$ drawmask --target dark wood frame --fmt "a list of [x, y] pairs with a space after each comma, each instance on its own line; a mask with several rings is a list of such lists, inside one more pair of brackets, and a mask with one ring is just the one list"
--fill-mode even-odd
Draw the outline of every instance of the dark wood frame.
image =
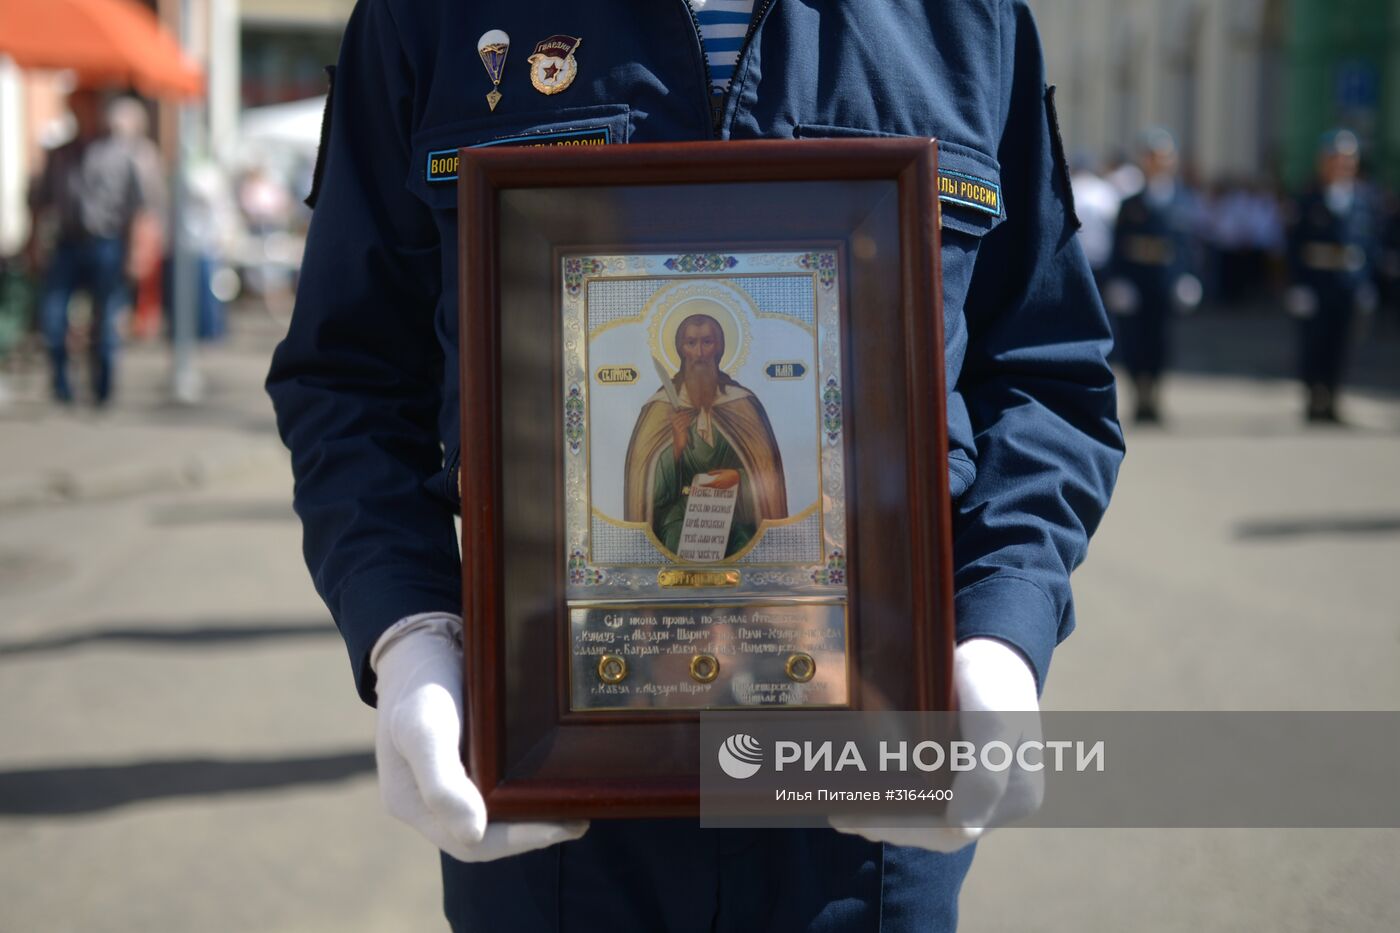
[[[698, 712], [580, 714], [567, 709], [567, 676], [559, 656], [514, 710], [508, 702], [505, 521], [503, 491], [501, 320], [501, 192], [511, 189], [608, 188], [648, 185], [877, 181], [894, 183], [897, 191], [898, 259], [898, 308], [861, 322], [860, 341], [852, 339], [850, 296], [842, 303], [847, 362], [846, 422], [854, 439], [848, 441], [849, 599], [857, 682], [879, 687], [852, 693], [867, 708], [952, 709], [953, 603], [937, 180], [937, 143], [931, 139], [885, 139], [652, 144], [584, 149], [460, 149], [459, 213], [460, 327], [461, 370], [462, 451], [461, 470], [466, 709], [462, 759], [484, 795], [492, 819], [694, 816], [698, 813]], [[507, 717], [526, 717], [533, 726], [528, 751], [507, 756]], [[902, 481], [904, 496], [897, 509], [862, 508], [862, 496]], [[862, 440], [878, 436], [903, 448], [903, 464], [865, 454]], [[557, 563], [564, 558], [561, 481], [555, 488]], [[567, 628], [562, 572], [553, 592], [558, 624]], [[878, 406], [856, 396], [866, 384], [885, 397]], [[900, 346], [903, 354], [872, 355], [871, 346]], [[562, 438], [562, 404], [554, 411], [555, 437]], [[617, 767], [598, 772], [591, 765], [608, 756]], [[681, 754], [637, 755], [649, 745]]]

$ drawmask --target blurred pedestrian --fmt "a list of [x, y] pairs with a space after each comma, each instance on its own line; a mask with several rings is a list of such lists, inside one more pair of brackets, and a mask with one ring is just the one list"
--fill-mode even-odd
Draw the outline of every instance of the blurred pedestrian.
[[238, 202], [249, 233], [255, 243], [260, 262], [248, 271], [254, 275], [257, 290], [269, 311], [280, 317], [290, 314], [294, 303], [293, 270], [286, 261], [294, 199], [286, 183], [266, 165], [256, 163], [245, 173], [238, 186]]
[[1240, 179], [1225, 185], [1214, 205], [1212, 222], [1208, 225], [1210, 243], [1218, 253], [1220, 268], [1219, 296], [1223, 304], [1235, 306], [1248, 305], [1260, 300], [1269, 285], [1270, 259], [1283, 253], [1283, 224], [1278, 200], [1267, 183]]
[[1145, 179], [1139, 164], [1122, 152], [1113, 157], [1104, 177], [1118, 192], [1121, 201], [1140, 192], [1145, 184]]
[[149, 117], [144, 103], [134, 97], [124, 96], [114, 100], [108, 110], [108, 119], [112, 136], [127, 145], [141, 188], [143, 206], [132, 222], [126, 268], [134, 290], [132, 305], [132, 335], [140, 337], [153, 337], [160, 326], [162, 302], [162, 284], [161, 265], [167, 238], [165, 221], [169, 203], [164, 164], [158, 148], [149, 135]]
[[1082, 156], [1077, 159], [1071, 182], [1078, 217], [1081, 224], [1078, 237], [1101, 291], [1112, 256], [1113, 232], [1123, 196], [1114, 184], [1096, 172], [1088, 159]]
[[1400, 192], [1392, 192], [1385, 207], [1378, 276], [1384, 302], [1394, 323], [1400, 323]]
[[168, 333], [175, 339], [177, 306], [188, 300], [194, 308], [193, 320], [197, 339], [211, 341], [224, 339], [227, 329], [225, 301], [214, 287], [219, 265], [223, 257], [232, 255], [246, 231], [229, 178], [225, 170], [211, 159], [188, 166], [184, 180], [187, 195], [178, 222], [183, 246], [192, 265], [192, 291], [187, 295], [179, 293], [176, 286], [177, 257], [172, 253], [165, 262], [163, 286]]
[[[92, 301], [91, 344], [93, 393], [99, 407], [111, 398], [119, 339], [116, 319], [125, 299], [124, 274], [133, 222], [145, 205], [138, 169], [128, 144], [110, 134], [98, 92], [79, 88], [67, 101], [76, 123], [76, 137], [49, 153], [44, 169], [32, 189], [30, 201], [35, 234], [52, 227], [54, 241], [41, 287], [40, 306], [41, 324], [52, 362], [52, 392], [57, 401], [67, 404], [74, 399], [68, 375], [69, 304], [77, 289], [86, 289]], [[30, 257], [38, 254], [31, 239]]]
[[251, 233], [258, 236], [284, 232], [289, 224], [292, 202], [292, 197], [285, 184], [265, 165], [255, 163], [243, 176], [238, 186], [238, 201]]
[[1117, 351], [1132, 380], [1136, 422], [1144, 424], [1160, 423], [1159, 384], [1169, 358], [1169, 319], [1174, 309], [1192, 309], [1201, 302], [1201, 281], [1193, 274], [1191, 232], [1195, 214], [1193, 203], [1178, 180], [1178, 155], [1173, 137], [1164, 129], [1153, 129], [1142, 135], [1139, 165], [1144, 178], [1144, 188], [1124, 201], [1115, 226], [1109, 279], [1104, 291], [1105, 304], [1114, 316], [1118, 340]]
[[1286, 297], [1286, 309], [1299, 319], [1299, 376], [1306, 390], [1305, 420], [1310, 423], [1340, 424], [1336, 402], [1355, 313], [1373, 311], [1379, 298], [1372, 276], [1377, 245], [1373, 202], [1359, 181], [1360, 149], [1356, 135], [1344, 129], [1325, 133], [1320, 146], [1315, 182], [1297, 198], [1288, 211], [1288, 255], [1291, 284]]

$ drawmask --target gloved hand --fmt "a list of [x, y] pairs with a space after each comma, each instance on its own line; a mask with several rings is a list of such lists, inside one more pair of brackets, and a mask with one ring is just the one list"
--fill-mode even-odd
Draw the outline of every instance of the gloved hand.
[[1119, 315], [1131, 315], [1137, 312], [1140, 302], [1140, 294], [1135, 285], [1127, 279], [1116, 278], [1105, 283], [1102, 296], [1106, 309], [1111, 313]]
[[441, 850], [463, 862], [481, 862], [502, 858], [578, 838], [587, 831], [588, 822], [562, 824], [513, 822], [489, 824], [482, 795], [466, 774], [459, 756], [459, 743], [463, 728], [461, 619], [448, 614], [434, 613], [405, 618], [384, 634], [371, 652], [371, 665], [378, 677], [378, 711], [375, 749], [381, 797], [389, 813], [413, 827]]
[[1203, 299], [1204, 291], [1203, 284], [1199, 278], [1189, 273], [1178, 277], [1174, 286], [1174, 294], [1176, 305], [1176, 309], [1179, 313], [1186, 314], [1194, 313], [1200, 306]]
[[[991, 826], [1024, 817], [1038, 810], [1044, 795], [1043, 773], [1014, 766], [998, 772], [982, 768], [957, 772], [951, 785], [952, 795], [942, 826], [877, 826], [873, 817], [849, 816], [831, 817], [832, 827], [875, 841], [952, 853], [977, 840]], [[958, 702], [961, 738], [980, 747], [993, 740], [1004, 741], [1014, 750], [1024, 741], [1041, 741], [1039, 707], [1034, 674], [1019, 652], [997, 639], [977, 637], [958, 644], [954, 653], [954, 686]]]
[[1305, 285], [1295, 285], [1288, 288], [1284, 296], [1284, 307], [1289, 314], [1300, 319], [1310, 318], [1318, 312], [1319, 300], [1316, 291]]

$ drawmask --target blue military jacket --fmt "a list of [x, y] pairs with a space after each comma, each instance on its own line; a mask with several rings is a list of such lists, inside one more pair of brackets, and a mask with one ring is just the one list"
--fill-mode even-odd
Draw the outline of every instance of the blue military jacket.
[[[1053, 647], [1074, 625], [1069, 580], [1107, 504], [1123, 450], [1107, 353], [1110, 330], [1075, 234], [1072, 202], [1036, 31], [1023, 1], [763, 0], [722, 108], [712, 115], [706, 61], [686, 0], [473, 0], [360, 0], [348, 25], [333, 86], [316, 202], [291, 329], [273, 359], [268, 385], [292, 457], [306, 562], [347, 642], [362, 697], [374, 701], [368, 653], [384, 629], [411, 612], [460, 609], [459, 558], [453, 523], [458, 436], [456, 204], [450, 173], [432, 154], [462, 146], [548, 141], [573, 133], [614, 144], [673, 140], [906, 136], [939, 137], [944, 174], [960, 181], [945, 194], [943, 251], [958, 633], [999, 637], [1022, 651], [1043, 683]], [[576, 78], [566, 90], [548, 97], [533, 89], [527, 59], [536, 42], [557, 34], [579, 37]], [[491, 28], [513, 39], [494, 113], [484, 99], [491, 87], [475, 44]]]
[[1146, 189], [1126, 199], [1121, 206], [1115, 226], [1110, 276], [1125, 278], [1137, 288], [1145, 305], [1170, 306], [1178, 278], [1193, 271], [1190, 201], [1180, 184], [1174, 186], [1169, 197], [1158, 199], [1151, 197]]
[[1313, 289], [1324, 302], [1351, 301], [1356, 290], [1371, 279], [1379, 244], [1375, 228], [1375, 217], [1369, 192], [1358, 183], [1347, 209], [1339, 214], [1329, 207], [1325, 192], [1319, 188], [1308, 189], [1288, 209], [1287, 250], [1291, 276], [1294, 283]]

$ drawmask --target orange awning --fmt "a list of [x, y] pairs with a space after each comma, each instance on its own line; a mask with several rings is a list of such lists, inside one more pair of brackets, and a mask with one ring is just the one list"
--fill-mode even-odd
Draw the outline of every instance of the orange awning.
[[0, 0], [0, 54], [8, 55], [22, 68], [74, 70], [83, 86], [130, 85], [148, 96], [194, 97], [203, 92], [203, 75], [200, 67], [183, 52], [175, 38], [163, 28], [152, 11], [133, 0]]

